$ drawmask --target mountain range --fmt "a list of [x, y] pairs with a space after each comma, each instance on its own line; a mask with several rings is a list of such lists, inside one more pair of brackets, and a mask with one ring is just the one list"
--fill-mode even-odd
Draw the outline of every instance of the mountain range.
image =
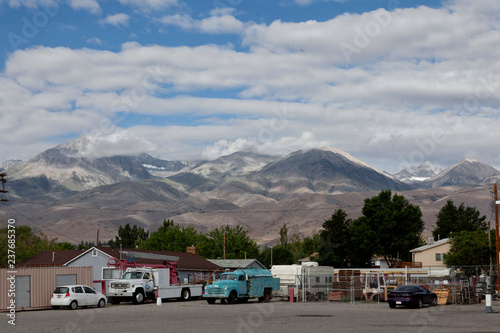
[[153, 232], [168, 217], [178, 224], [191, 225], [203, 232], [222, 225], [242, 225], [260, 244], [271, 244], [279, 238], [279, 230], [286, 222], [289, 232], [307, 235], [317, 232], [323, 222], [338, 208], [344, 209], [352, 219], [359, 216], [365, 199], [385, 189], [403, 194], [409, 201], [420, 206], [426, 226], [425, 234], [431, 234], [436, 214], [448, 199], [478, 208], [483, 215], [490, 216], [492, 208], [490, 185], [500, 180], [500, 172], [490, 166], [474, 160], [465, 159], [442, 171], [428, 162], [420, 166], [407, 168], [394, 175], [379, 171], [343, 151], [332, 148], [304, 149], [282, 156], [272, 156], [251, 152], [238, 152], [210, 161], [165, 161], [146, 154], [135, 156], [92, 157], [86, 151], [86, 139], [79, 139], [53, 147], [25, 162], [15, 161], [1, 166], [8, 175], [9, 204], [1, 206], [0, 216], [19, 219], [20, 224], [27, 224], [41, 230], [48, 236], [72, 242], [95, 240], [97, 228], [102, 241], [116, 236], [118, 227], [127, 223], [136, 224]]

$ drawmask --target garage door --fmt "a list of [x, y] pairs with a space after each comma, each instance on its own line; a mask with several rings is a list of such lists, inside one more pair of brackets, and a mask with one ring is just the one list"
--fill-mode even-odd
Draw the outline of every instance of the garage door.
[[29, 308], [31, 305], [31, 295], [30, 280], [30, 276], [16, 276], [15, 281], [16, 289], [16, 294], [15, 298], [16, 302], [16, 308]]
[[56, 286], [73, 285], [77, 284], [77, 275], [75, 274], [66, 274], [64, 275], [56, 275]]

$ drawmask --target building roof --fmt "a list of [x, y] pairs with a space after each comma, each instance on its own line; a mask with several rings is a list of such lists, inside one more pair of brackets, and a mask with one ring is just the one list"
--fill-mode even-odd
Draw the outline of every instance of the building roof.
[[414, 249], [410, 250], [410, 252], [419, 252], [427, 250], [432, 248], [438, 246], [448, 243], [451, 241], [451, 238], [446, 238], [439, 240]]
[[[110, 257], [120, 258], [120, 249], [107, 247], [93, 247], [85, 251], [78, 250], [44, 251], [25, 261], [19, 266], [65, 266], [69, 264], [84, 255], [94, 250], [94, 249]], [[122, 251], [132, 251], [135, 253], [150, 253], [162, 255], [174, 256], [179, 258], [178, 262], [178, 269], [180, 270], [213, 271], [222, 268], [217, 265], [197, 255], [185, 252], [164, 251], [133, 249], [122, 249]], [[164, 260], [154, 259], [145, 259], [138, 257], [136, 262], [147, 264], [162, 264]], [[55, 260], [51, 260], [53, 256]]]
[[66, 263], [72, 259], [79, 256], [85, 252], [84, 250], [60, 250], [56, 251], [45, 251], [41, 252], [30, 258], [22, 262], [17, 266], [21, 267], [42, 267], [65, 266]]
[[246, 268], [252, 265], [256, 265], [263, 269], [267, 269], [265, 266], [256, 259], [209, 259], [207, 260], [223, 268], [234, 269]]
[[[122, 251], [128, 251], [157, 254], [162, 255], [174, 256], [179, 257], [178, 264], [178, 270], [202, 270], [211, 271], [216, 270], [222, 268], [217, 265], [197, 255], [190, 253], [185, 252], [163, 251], [153, 250], [131, 249], [122, 249]], [[116, 248], [104, 247], [97, 247], [97, 249], [107, 254], [112, 257], [120, 258], [120, 250]], [[138, 262], [148, 264], [162, 264], [164, 260], [152, 259], [145, 259], [139, 258]]]

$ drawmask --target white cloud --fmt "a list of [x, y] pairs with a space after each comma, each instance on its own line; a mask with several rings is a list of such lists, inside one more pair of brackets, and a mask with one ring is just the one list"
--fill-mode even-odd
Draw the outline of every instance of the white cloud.
[[320, 2], [318, 1], [325, 2], [336, 2], [343, 3], [347, 1], [348, 0], [294, 0], [294, 2], [298, 5], [303, 7], [304, 6], [308, 6], [316, 2]]
[[108, 157], [112, 156], [127, 155], [137, 155], [141, 153], [154, 151], [158, 147], [143, 138], [137, 137], [133, 132], [116, 128], [110, 135], [103, 135], [100, 133], [94, 133], [86, 135], [78, 140], [77, 143], [79, 144], [77, 157], [92, 158]]
[[32, 9], [36, 9], [41, 6], [58, 7], [62, 5], [67, 4], [72, 8], [78, 10], [86, 10], [94, 14], [99, 14], [101, 11], [100, 5], [98, 4], [97, 0], [63, 0], [65, 1], [57, 0], [0, 0], [0, 3], [4, 2], [8, 3], [10, 7], [17, 8], [23, 6]]
[[102, 40], [97, 37], [93, 37], [88, 39], [87, 40], [86, 42], [90, 44], [98, 45], [102, 45]]
[[101, 25], [107, 25], [105, 24], [112, 25], [117, 26], [117, 27], [121, 26], [123, 27], [128, 26], [128, 24], [130, 17], [129, 15], [122, 13], [117, 13], [119, 14], [109, 15], [104, 19], [100, 20]]
[[[214, 11], [205, 19], [196, 20], [188, 16], [166, 16], [164, 23], [187, 30], [214, 34], [229, 30], [240, 31], [243, 38], [243, 48], [212, 45], [168, 47], [156, 45], [144, 46], [135, 42], [125, 43], [118, 52], [60, 47], [36, 47], [11, 53], [0, 78], [0, 111], [3, 121], [0, 128], [12, 146], [0, 145], [0, 151], [30, 146], [31, 152], [53, 142], [53, 137], [99, 131], [105, 138], [119, 129], [117, 125], [129, 127], [118, 142], [144, 142], [144, 147], [157, 146], [156, 156], [172, 159], [204, 156], [213, 157], [247, 147], [266, 153], [281, 154], [307, 147], [331, 146], [342, 149], [382, 170], [395, 171], [407, 161], [416, 163], [434, 159], [453, 163], [465, 156], [490, 156], [486, 163], [500, 163], [498, 151], [484, 144], [497, 140], [494, 136], [499, 126], [500, 88], [500, 51], [492, 46], [500, 43], [499, 20], [493, 13], [497, 2], [483, 2], [472, 7], [458, 0], [452, 6], [439, 9], [424, 7], [401, 9], [389, 12], [382, 9], [359, 15], [344, 14], [325, 22], [312, 21], [296, 23], [276, 21], [269, 25], [241, 22], [232, 17], [234, 11]], [[343, 42], [357, 48], [348, 62], [340, 46]], [[113, 139], [104, 139], [95, 145], [104, 151], [112, 150]], [[190, 120], [179, 122], [180, 114]], [[369, 37], [363, 45], [363, 34]], [[147, 124], [146, 117], [155, 119]], [[28, 142], [36, 142], [32, 149]]]
[[230, 14], [235, 10], [225, 8], [223, 9], [215, 9], [210, 12], [211, 16], [200, 20], [194, 19], [188, 15], [174, 14], [176, 15], [168, 15], [161, 18], [160, 22], [167, 26], [171, 25], [187, 31], [192, 31], [209, 34], [222, 34], [226, 33], [231, 34], [238, 34], [242, 33], [245, 26], [243, 22], [240, 21]]
[[11, 7], [16, 8], [22, 7], [23, 6], [28, 8], [35, 9], [39, 7], [41, 5], [54, 5], [56, 2], [56, 0], [1, 0], [0, 3], [5, 2]]
[[219, 140], [213, 144], [204, 148], [200, 158], [205, 159], [212, 160], [221, 156], [228, 155], [240, 151], [246, 151], [255, 149], [254, 142], [250, 142], [246, 139], [242, 138], [238, 138], [237, 140], [231, 141], [224, 139]]
[[98, 4], [97, 0], [69, 0], [69, 5], [74, 9], [80, 9], [87, 10], [94, 14], [99, 14], [101, 11], [100, 5]]
[[143, 0], [139, 1], [135, 0], [118, 0], [121, 4], [125, 5], [129, 5], [137, 8], [140, 10], [146, 11], [157, 10], [161, 10], [178, 5], [178, 0]]

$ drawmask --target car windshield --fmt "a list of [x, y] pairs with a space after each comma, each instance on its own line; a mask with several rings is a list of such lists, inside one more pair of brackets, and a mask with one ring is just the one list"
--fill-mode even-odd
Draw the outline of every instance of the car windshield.
[[412, 286], [400, 286], [394, 291], [403, 292], [416, 292], [418, 291], [418, 287]]
[[54, 292], [56, 294], [65, 294], [69, 292], [69, 288], [67, 287], [57, 287]]
[[143, 273], [144, 272], [127, 272], [123, 274], [122, 279], [128, 279], [126, 280], [135, 279], [142, 279]]
[[220, 280], [232, 280], [236, 281], [237, 279], [237, 274], [222, 274], [220, 278]]

